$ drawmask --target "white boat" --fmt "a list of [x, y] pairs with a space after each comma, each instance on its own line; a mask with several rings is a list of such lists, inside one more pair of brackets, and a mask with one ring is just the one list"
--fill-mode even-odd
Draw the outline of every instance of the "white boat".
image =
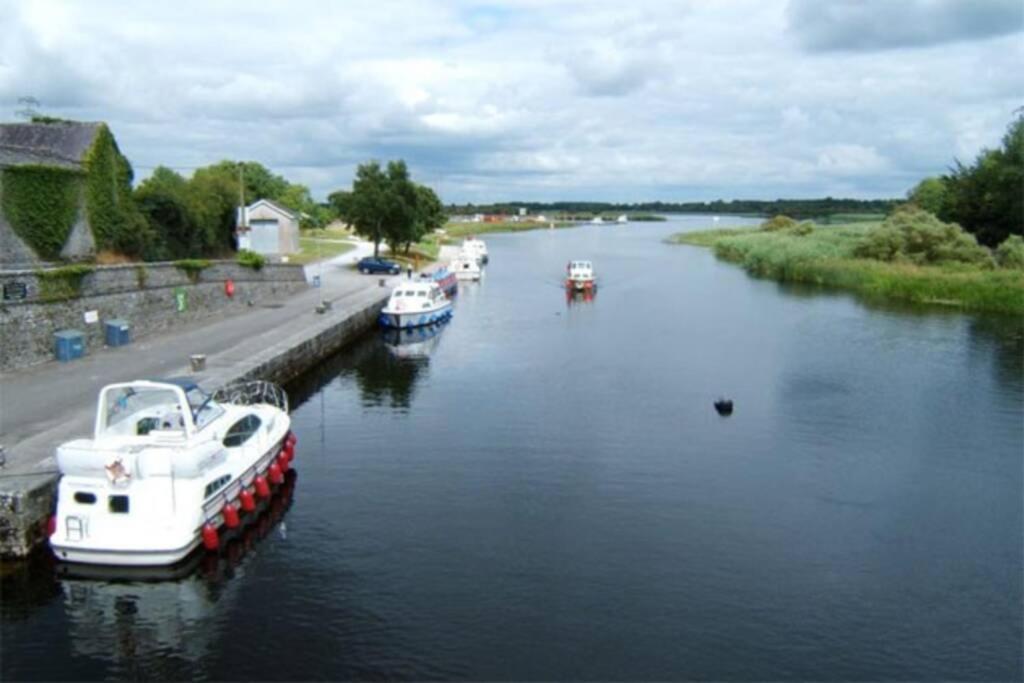
[[622, 223], [626, 223], [628, 222], [628, 218], [626, 214], [621, 214], [623, 215], [618, 216], [616, 220], [616, 222], [622, 224]]
[[290, 431], [286, 394], [280, 388], [266, 382], [248, 382], [228, 387], [213, 396], [205, 393], [189, 377], [156, 381], [138, 381], [108, 385], [100, 391], [93, 438], [69, 441], [56, 449], [60, 474], [56, 515], [51, 520], [49, 543], [58, 560], [106, 565], [157, 566], [178, 563], [201, 544], [211, 550], [218, 547], [220, 527], [238, 528], [242, 515], [255, 511], [257, 499], [270, 497], [272, 485], [281, 484], [293, 458], [296, 439]]
[[576, 291], [593, 290], [596, 286], [596, 279], [594, 275], [593, 264], [589, 261], [581, 260], [579, 261], [570, 261], [567, 265], [567, 277], [565, 282], [567, 289]]
[[461, 244], [461, 252], [474, 256], [481, 265], [486, 264], [490, 261], [486, 245], [483, 241], [474, 237], [469, 237]]
[[475, 255], [467, 253], [463, 251], [452, 261], [450, 268], [455, 274], [458, 280], [480, 281], [482, 273], [479, 262]]
[[592, 224], [602, 224], [604, 223], [604, 219], [600, 216], [595, 216], [591, 221]]
[[395, 287], [388, 301], [385, 305], [379, 317], [380, 324], [385, 327], [403, 329], [430, 325], [449, 319], [452, 313], [452, 302], [435, 281], [408, 281]]

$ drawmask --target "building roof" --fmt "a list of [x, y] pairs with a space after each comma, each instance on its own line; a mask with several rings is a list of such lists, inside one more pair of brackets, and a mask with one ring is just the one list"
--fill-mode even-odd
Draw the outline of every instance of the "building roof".
[[256, 201], [248, 206], [247, 210], [251, 211], [261, 204], [264, 204], [283, 214], [287, 215], [287, 216], [297, 220], [299, 216], [297, 213], [286, 207], [272, 200], [264, 198]]
[[14, 123], [0, 124], [0, 166], [44, 165], [77, 170], [82, 170], [85, 155], [93, 143], [103, 123], [95, 123], [62, 121], [49, 123]]

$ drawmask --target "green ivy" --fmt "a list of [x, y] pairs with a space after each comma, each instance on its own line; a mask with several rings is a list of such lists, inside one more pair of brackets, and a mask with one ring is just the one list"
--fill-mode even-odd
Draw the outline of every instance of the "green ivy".
[[0, 194], [3, 200], [0, 208], [16, 234], [28, 244], [41, 258], [54, 260], [59, 258], [62, 249], [72, 229], [78, 214], [81, 195], [81, 174], [72, 170], [41, 166], [19, 166], [5, 168], [0, 176]]
[[148, 279], [148, 272], [144, 265], [139, 265], [135, 267], [136, 278], [138, 289], [145, 289]]
[[184, 271], [188, 276], [191, 282], [195, 283], [198, 282], [201, 271], [211, 266], [211, 261], [204, 259], [184, 259], [182, 260], [174, 261], [173, 265], [180, 270]]
[[35, 273], [39, 281], [40, 293], [40, 299], [45, 302], [61, 301], [80, 297], [82, 283], [85, 277], [95, 271], [94, 267], [87, 265], [69, 265], [58, 268], [46, 270], [37, 270]]
[[136, 256], [145, 254], [154, 238], [147, 225], [135, 206], [131, 188], [133, 173], [130, 163], [120, 152], [107, 125], [100, 125], [94, 141], [84, 158], [87, 171], [85, 184], [86, 204], [90, 227], [99, 249], [107, 249]]

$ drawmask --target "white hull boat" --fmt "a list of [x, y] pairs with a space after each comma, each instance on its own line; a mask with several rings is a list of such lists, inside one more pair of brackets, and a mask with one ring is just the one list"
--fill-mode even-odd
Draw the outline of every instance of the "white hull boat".
[[489, 263], [489, 256], [485, 242], [473, 237], [471, 237], [463, 241], [461, 248], [462, 253], [474, 257], [479, 264], [483, 265]]
[[455, 274], [457, 279], [461, 281], [480, 281], [482, 273], [479, 263], [475, 257], [461, 252], [460, 255], [451, 263], [451, 269]]
[[596, 289], [597, 284], [592, 263], [589, 261], [570, 261], [567, 265], [567, 277], [565, 282], [567, 289], [574, 291], [586, 291]]
[[435, 324], [450, 319], [452, 312], [452, 302], [436, 282], [408, 281], [395, 287], [378, 320], [383, 327], [405, 329]]
[[51, 520], [49, 545], [60, 561], [123, 566], [157, 566], [177, 563], [202, 545], [211, 551], [218, 547], [221, 527], [238, 528], [242, 516], [255, 510], [257, 499], [271, 496], [271, 486], [281, 484], [294, 456], [295, 438], [290, 429], [286, 395], [278, 386], [263, 382], [249, 382], [228, 387], [213, 397], [203, 392], [192, 380], [186, 378], [157, 381], [140, 381], [107, 385], [100, 394], [93, 439], [79, 439], [62, 444], [56, 451], [60, 476], [56, 514]]

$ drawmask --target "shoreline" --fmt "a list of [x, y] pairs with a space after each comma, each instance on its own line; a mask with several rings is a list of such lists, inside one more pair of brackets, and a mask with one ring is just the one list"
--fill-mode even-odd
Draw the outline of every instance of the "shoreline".
[[665, 239], [667, 243], [711, 248], [717, 258], [739, 265], [749, 274], [782, 282], [800, 283], [847, 291], [869, 299], [898, 301], [916, 304], [960, 309], [969, 312], [1024, 315], [1024, 272], [1005, 268], [984, 268], [959, 264], [937, 265], [919, 265], [901, 262], [889, 262], [853, 257], [853, 248], [869, 225], [860, 223], [815, 228], [811, 235], [799, 236], [781, 231], [767, 232], [754, 228], [717, 229], [675, 234]]

